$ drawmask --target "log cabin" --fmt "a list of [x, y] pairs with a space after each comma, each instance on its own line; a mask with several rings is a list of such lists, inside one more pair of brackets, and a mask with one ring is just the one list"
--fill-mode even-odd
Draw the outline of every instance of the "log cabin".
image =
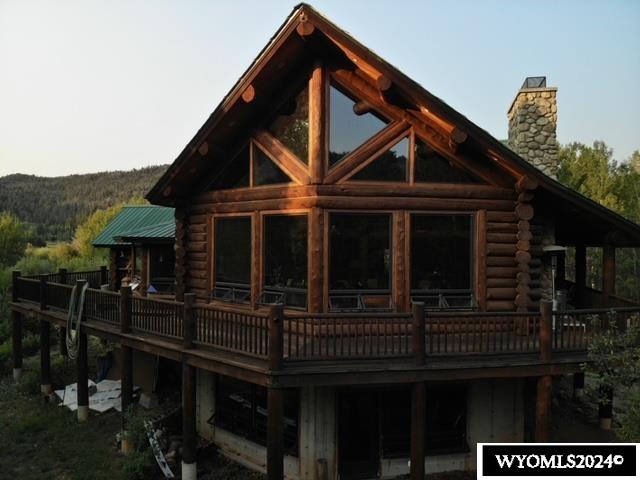
[[[80, 338], [78, 364], [79, 405], [86, 405], [86, 335], [96, 335], [120, 343], [123, 351], [123, 408], [131, 404], [131, 351], [142, 350], [182, 363], [183, 478], [197, 478], [196, 434], [214, 442], [225, 455], [250, 468], [267, 473], [268, 479], [320, 480], [390, 478], [409, 473], [412, 480], [423, 479], [426, 473], [475, 469], [477, 442], [548, 441], [553, 376], [572, 374], [577, 392], [585, 381], [581, 371], [589, 341], [602, 324], [592, 318], [609, 313], [628, 323], [640, 308], [615, 295], [615, 248], [640, 247], [640, 227], [555, 181], [557, 93], [540, 77], [527, 78], [509, 110], [509, 141], [499, 141], [365, 47], [308, 5], [300, 4], [291, 14], [147, 196], [151, 203], [175, 209], [175, 302], [133, 298], [125, 286], [118, 295], [87, 289], [86, 315], [75, 325]], [[50, 383], [49, 324], [60, 323], [74, 298], [69, 286], [45, 278], [33, 279], [14, 274], [14, 373], [21, 371], [20, 317], [28, 313], [42, 318], [42, 390]], [[597, 295], [585, 288], [586, 247], [603, 248], [604, 291]], [[575, 248], [574, 284], [565, 279], [565, 248]]]
[[173, 295], [175, 280], [175, 256], [174, 252], [175, 232], [174, 209], [151, 205], [131, 205], [124, 207], [93, 241], [94, 248], [109, 248], [109, 289], [116, 291], [120, 289], [124, 278], [127, 284], [135, 283], [137, 292], [143, 295], [148, 293], [155, 294]]

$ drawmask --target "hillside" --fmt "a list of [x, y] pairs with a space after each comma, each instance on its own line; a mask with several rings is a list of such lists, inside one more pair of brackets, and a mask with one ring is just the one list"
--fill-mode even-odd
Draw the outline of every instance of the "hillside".
[[144, 196], [168, 166], [164, 165], [124, 171], [117, 171], [55, 177], [41, 177], [33, 175], [16, 174], [0, 177], [0, 211], [8, 210], [33, 227], [38, 241], [67, 240], [71, 238], [76, 227], [87, 215], [99, 208], [106, 208], [130, 199]]

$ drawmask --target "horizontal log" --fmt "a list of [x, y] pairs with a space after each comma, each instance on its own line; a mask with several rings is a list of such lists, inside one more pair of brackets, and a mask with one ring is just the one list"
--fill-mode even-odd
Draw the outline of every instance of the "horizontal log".
[[516, 186], [516, 191], [521, 192], [525, 192], [535, 190], [538, 186], [538, 182], [534, 179], [530, 177], [524, 176], [517, 181]]
[[206, 233], [206, 224], [192, 224], [194, 225], [189, 225], [187, 229], [188, 235], [190, 236], [195, 233]]
[[519, 283], [521, 284], [518, 284], [515, 290], [517, 294], [529, 295], [531, 290], [528, 284], [523, 283]]
[[188, 241], [202, 242], [206, 241], [206, 233], [190, 233], [188, 237]]
[[514, 299], [516, 295], [516, 288], [487, 288], [487, 300], [505, 300]]
[[188, 264], [190, 270], [207, 270], [207, 261], [190, 260], [189, 259]]
[[507, 233], [499, 232], [492, 232], [487, 234], [487, 242], [492, 243], [501, 243], [515, 245], [518, 240], [517, 238], [517, 234], [511, 232]]
[[509, 287], [513, 288], [515, 282], [513, 278], [488, 278], [486, 282], [487, 288], [500, 288]]
[[506, 256], [510, 255], [514, 255], [516, 251], [516, 246], [513, 244], [489, 243], [487, 245], [487, 255], [502, 255]]
[[511, 311], [515, 310], [515, 305], [513, 301], [503, 300], [492, 300], [487, 302], [487, 311]]
[[187, 258], [191, 261], [206, 261], [207, 259], [207, 253], [205, 252], [189, 252], [188, 256]]
[[190, 252], [206, 252], [207, 244], [207, 242], [200, 242], [188, 241], [187, 244], [187, 250]]
[[517, 282], [520, 284], [529, 284], [531, 281], [531, 274], [528, 272], [523, 272], [521, 271], [517, 273], [516, 278]]
[[487, 218], [488, 222], [504, 222], [508, 223], [517, 221], [517, 217], [513, 211], [487, 211]]
[[518, 231], [530, 231], [531, 229], [531, 224], [526, 220], [519, 220], [517, 223], [517, 227]]
[[533, 192], [523, 192], [518, 195], [517, 200], [519, 202], [527, 203], [532, 201], [534, 197], [534, 196]]
[[516, 249], [519, 250], [525, 251], [529, 251], [531, 247], [530, 242], [525, 240], [519, 240], [516, 245]]
[[515, 254], [515, 262], [518, 264], [528, 264], [531, 260], [531, 255], [529, 252], [521, 250], [517, 250]]
[[499, 222], [487, 222], [487, 228], [488, 232], [506, 232], [504, 233], [511, 232], [517, 232], [518, 228], [517, 224], [513, 223]]
[[527, 308], [532, 304], [532, 300], [531, 299], [528, 295], [524, 294], [517, 294], [515, 298], [514, 302], [517, 307], [526, 308]]
[[515, 266], [513, 267], [487, 267], [487, 278], [515, 278], [518, 271]]
[[206, 227], [206, 224], [208, 216], [207, 215], [197, 214], [201, 212], [197, 212], [195, 207], [193, 207], [192, 210], [193, 214], [189, 215], [188, 222], [191, 225], [200, 224], [204, 224]]
[[208, 283], [206, 279], [190, 277], [187, 278], [187, 283], [190, 289], [198, 288], [205, 289], [208, 287]]
[[533, 237], [532, 231], [528, 230], [519, 230], [517, 234], [516, 235], [517, 240], [520, 241], [532, 241]]
[[500, 266], [513, 267], [515, 264], [515, 259], [513, 255], [509, 256], [488, 256], [486, 262], [486, 266]]
[[189, 269], [188, 273], [191, 278], [204, 279], [208, 278], [208, 273], [206, 269]]

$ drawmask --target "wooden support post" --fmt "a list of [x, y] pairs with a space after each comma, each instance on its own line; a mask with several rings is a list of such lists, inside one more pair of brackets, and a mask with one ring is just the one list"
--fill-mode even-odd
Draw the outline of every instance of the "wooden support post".
[[14, 271], [16, 270], [12, 271], [12, 300], [14, 303], [18, 301], [19, 297], [18, 285], [17, 280], [20, 276], [21, 275], [20, 271]]
[[197, 440], [196, 429], [196, 368], [190, 365], [183, 358], [182, 367], [182, 425], [183, 435], [182, 458], [182, 479], [187, 480], [195, 480], [197, 476], [196, 449]]
[[584, 395], [584, 391], [585, 377], [583, 372], [577, 372], [573, 374], [573, 395], [574, 399], [580, 398]]
[[323, 67], [320, 63], [315, 63], [309, 85], [309, 163], [310, 179], [312, 184], [322, 184], [325, 171], [325, 165], [327, 156], [326, 123], [326, 106], [327, 90], [326, 73]]
[[284, 476], [284, 432], [283, 391], [275, 387], [268, 387], [267, 396], [267, 480], [283, 480]]
[[324, 458], [319, 458], [321, 459], [317, 459], [316, 466], [316, 480], [329, 480], [328, 471], [328, 464], [326, 459]]
[[76, 335], [80, 335], [78, 345], [78, 350], [76, 358], [77, 376], [77, 406], [78, 404], [77, 417], [79, 422], [84, 422], [88, 420], [89, 413], [88, 408], [89, 403], [88, 380], [88, 345], [86, 333], [82, 332], [81, 326], [76, 329]]
[[[67, 331], [66, 327], [61, 326], [59, 329], [59, 339], [58, 337], [59, 345], [59, 354], [65, 358], [68, 354], [66, 339], [66, 335]], [[58, 269], [59, 281], [62, 284], [67, 284], [68, 279], [67, 274], [67, 269], [63, 268]]]
[[615, 246], [608, 244], [603, 247], [603, 292], [605, 297], [606, 307], [612, 306], [612, 298], [615, 294], [616, 264], [616, 257]]
[[104, 285], [108, 285], [109, 284], [108, 271], [107, 266], [101, 266], [100, 269], [100, 288]]
[[547, 362], [551, 361], [552, 349], [552, 302], [548, 301], [540, 301], [540, 311], [541, 315], [540, 322], [539, 340], [540, 346], [540, 360], [543, 362]]
[[116, 291], [118, 287], [117, 283], [118, 283], [117, 275], [118, 270], [117, 269], [117, 251], [115, 248], [111, 248], [109, 258], [110, 258], [109, 269], [109, 290]]
[[612, 388], [604, 388], [604, 387], [600, 389], [600, 395], [602, 398], [599, 404], [599, 419], [600, 427], [605, 430], [610, 430], [612, 425], [613, 403], [613, 395], [614, 393]]
[[40, 275], [39, 280], [39, 294], [40, 310], [47, 310], [47, 275]]
[[426, 384], [422, 382], [412, 384], [411, 413], [411, 431], [410, 462], [410, 480], [424, 480], [425, 476], [425, 437], [426, 415]]
[[283, 306], [280, 304], [271, 307], [269, 313], [269, 318], [268, 322], [269, 328], [269, 344], [268, 361], [269, 369], [273, 371], [279, 370], [282, 368], [283, 356]]
[[552, 377], [548, 375], [546, 376], [538, 377], [537, 386], [536, 417], [535, 426], [535, 442], [542, 443], [549, 441], [550, 419], [551, 398], [552, 384]]
[[140, 246], [141, 257], [141, 261], [140, 274], [141, 282], [138, 288], [139, 292], [144, 296], [147, 296], [149, 285], [149, 262], [150, 248], [145, 246]]
[[22, 372], [23, 359], [22, 338], [22, 323], [21, 314], [15, 311], [11, 311], [12, 325], [12, 342], [13, 364], [13, 378], [15, 382], [19, 382]]
[[50, 395], [52, 392], [51, 373], [50, 350], [50, 330], [51, 330], [49, 322], [44, 320], [40, 320], [40, 359], [41, 391], [44, 395]]
[[195, 328], [196, 325], [194, 311], [194, 306], [196, 295], [193, 293], [184, 293], [183, 330], [183, 345], [184, 349], [190, 349], [194, 348], [194, 342], [196, 333]]
[[425, 334], [425, 314], [424, 303], [420, 302], [414, 302], [412, 306], [413, 318], [413, 322], [412, 329], [413, 333], [412, 337], [413, 343], [413, 349], [415, 361], [417, 366], [421, 366], [425, 364], [426, 357], [425, 348], [426, 343]]
[[587, 307], [586, 302], [586, 249], [585, 245], [576, 245], [575, 250], [575, 298], [576, 308], [583, 308]]
[[122, 286], [120, 289], [120, 299], [119, 303], [120, 313], [120, 329], [121, 333], [126, 334], [131, 332], [131, 286]]

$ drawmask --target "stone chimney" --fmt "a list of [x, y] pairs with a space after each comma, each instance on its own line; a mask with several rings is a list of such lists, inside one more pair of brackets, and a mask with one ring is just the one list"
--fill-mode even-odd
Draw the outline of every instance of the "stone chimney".
[[508, 113], [509, 126], [508, 131], [508, 146], [522, 157], [552, 178], [556, 178], [558, 166], [558, 146], [556, 137], [557, 119], [557, 87], [546, 87], [546, 77], [527, 77], [512, 103]]

